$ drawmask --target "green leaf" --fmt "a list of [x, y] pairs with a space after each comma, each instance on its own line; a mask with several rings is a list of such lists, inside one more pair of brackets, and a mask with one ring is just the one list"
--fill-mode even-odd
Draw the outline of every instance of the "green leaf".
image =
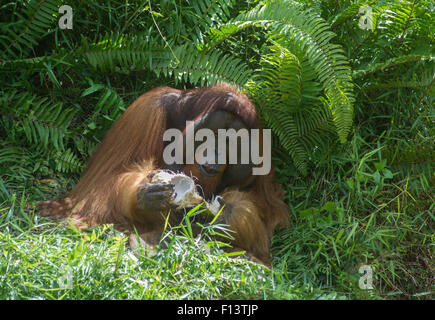
[[319, 212], [320, 211], [316, 208], [311, 207], [304, 210], [299, 211], [301, 217], [305, 218], [310, 216], [317, 215]]
[[381, 176], [379, 172], [380, 171], [376, 171], [373, 175], [373, 178], [376, 184], [380, 184], [381, 180]]
[[393, 175], [391, 171], [387, 169], [385, 169], [383, 173], [384, 177], [388, 179], [392, 179], [393, 177]]
[[95, 92], [104, 88], [105, 88], [105, 86], [101, 84], [93, 84], [92, 86], [82, 92], [81, 97], [83, 97], [91, 94]]
[[231, 251], [233, 252], [228, 252], [224, 253], [224, 256], [228, 257], [232, 257], [242, 255], [246, 253], [246, 251]]
[[337, 207], [336, 202], [328, 201], [330, 202], [328, 202], [322, 206], [320, 210], [325, 210], [329, 212], [334, 211], [338, 208]]

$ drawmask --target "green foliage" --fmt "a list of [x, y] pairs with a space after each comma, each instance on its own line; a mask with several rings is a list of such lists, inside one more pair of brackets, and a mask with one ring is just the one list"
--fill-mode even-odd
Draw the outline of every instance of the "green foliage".
[[28, 58], [28, 54], [38, 42], [47, 32], [56, 20], [56, 15], [60, 1], [52, 0], [33, 0], [26, 3], [11, 2], [3, 5], [2, 8], [5, 12], [11, 10], [15, 16], [20, 16], [24, 17], [16, 21], [9, 21], [5, 19], [1, 26], [2, 34], [2, 38], [0, 44], [0, 57], [1, 61], [23, 58]]
[[[432, 0], [365, 1], [361, 0], [191, 1], [68, 1], [74, 13], [73, 30], [61, 30], [57, 24], [61, 0], [33, 0], [17, 2], [7, 1], [0, 6], [0, 225], [0, 296], [4, 298], [247, 298], [397, 298], [425, 299], [433, 294], [434, 197], [434, 92], [435, 70], [434, 53], [435, 15]], [[191, 236], [189, 215], [182, 226], [168, 234], [174, 246], [163, 250], [156, 258], [142, 257], [137, 262], [125, 246], [126, 239], [105, 227], [82, 231], [53, 225], [35, 215], [34, 201], [57, 197], [76, 184], [90, 154], [112, 124], [137, 97], [149, 89], [162, 85], [184, 88], [212, 84], [224, 80], [236, 85], [254, 101], [264, 125], [272, 129], [275, 170], [291, 210], [292, 227], [282, 231], [274, 238], [274, 271], [236, 260], [228, 260], [217, 247], [206, 248]], [[57, 290], [61, 264], [70, 266], [79, 284], [75, 291]], [[375, 275], [375, 289], [367, 291], [358, 288], [358, 269], [361, 264], [372, 265]], [[360, 8], [365, 5], [372, 7], [372, 27], [367, 30], [359, 28]], [[212, 231], [205, 227], [202, 240], [209, 244], [207, 234]]]
[[57, 150], [64, 150], [63, 140], [66, 130], [75, 114], [75, 110], [71, 108], [63, 108], [62, 103], [54, 103], [45, 97], [40, 98], [25, 92], [20, 94], [16, 89], [15, 91], [2, 92], [1, 104], [4, 116], [13, 122], [11, 123], [6, 120], [2, 122], [5, 128], [10, 134], [17, 135], [24, 133], [29, 144], [39, 144], [46, 149], [53, 147]]
[[[343, 11], [338, 14], [332, 16], [333, 18], [331, 21], [331, 28], [334, 28], [333, 29], [337, 27], [346, 21], [353, 18], [360, 12], [360, 8], [364, 6], [371, 5], [377, 1], [373, 0], [360, 0], [358, 1], [350, 2], [348, 6], [347, 7], [345, 3], [345, 7]], [[347, 2], [349, 1], [345, 1], [343, 2]]]
[[[326, 287], [341, 288], [352, 291], [355, 296], [364, 299], [394, 298], [405, 297], [409, 299], [423, 298], [430, 299], [433, 294], [433, 284], [430, 274], [434, 271], [429, 262], [433, 254], [433, 224], [435, 217], [432, 212], [434, 208], [433, 198], [430, 194], [431, 187], [420, 182], [419, 177], [400, 177], [383, 157], [382, 147], [371, 150], [364, 140], [357, 133], [342, 152], [331, 157], [328, 170], [323, 170], [321, 175], [314, 175], [312, 181], [293, 179], [290, 192], [293, 224], [292, 231], [279, 233], [274, 239], [276, 268], [287, 270], [288, 276], [299, 283], [310, 283], [316, 281]], [[363, 264], [372, 267], [374, 278], [374, 290], [360, 290], [358, 282], [361, 275], [358, 271]], [[379, 294], [385, 290], [389, 291], [387, 296]]]
[[[57, 30], [54, 34], [39, 35], [41, 40], [54, 37], [56, 47], [40, 48], [37, 42], [31, 42], [36, 52], [44, 50], [45, 55], [10, 57], [2, 61], [4, 69], [11, 71], [26, 68], [26, 75], [15, 74], [15, 84], [4, 88], [4, 96], [14, 96], [21, 81], [28, 89], [37, 82], [33, 75], [40, 72], [40, 82], [45, 84], [52, 93], [52, 101], [41, 101], [41, 105], [31, 103], [23, 91], [18, 95], [28, 100], [27, 108], [17, 109], [9, 102], [9, 112], [14, 120], [25, 114], [27, 118], [21, 123], [29, 143], [41, 143], [47, 149], [53, 147], [58, 150], [64, 150], [64, 144], [73, 141], [69, 148], [72, 155], [87, 158], [87, 150], [78, 147], [99, 140], [104, 132], [126, 107], [123, 100], [111, 87], [110, 79], [135, 75], [136, 81], [135, 88], [142, 80], [151, 83], [157, 79], [172, 79], [175, 85], [209, 85], [221, 81], [233, 83], [249, 92], [261, 111], [261, 116], [273, 130], [301, 173], [306, 173], [309, 155], [313, 149], [317, 149], [330, 139], [330, 120], [336, 126], [338, 137], [344, 143], [352, 121], [353, 98], [351, 77], [346, 59], [341, 49], [331, 41], [333, 36], [324, 20], [311, 10], [304, 10], [297, 3], [289, 1], [276, 1], [260, 4], [230, 20], [232, 1], [217, 4], [213, 1], [199, 1], [191, 6], [183, 3], [176, 6], [176, 10], [172, 11], [174, 3], [168, 2], [152, 8], [150, 3], [138, 7], [130, 13], [130, 7], [125, 7], [125, 16], [129, 17], [122, 28], [109, 33], [96, 27], [97, 34], [79, 39], [70, 32]], [[284, 55], [272, 54], [267, 65], [266, 55], [258, 62], [264, 65], [260, 73], [254, 71], [240, 58], [216, 48], [216, 43], [224, 42], [248, 25], [252, 26], [261, 25], [265, 30], [269, 42], [281, 48]], [[84, 100], [72, 107], [68, 97], [80, 93], [82, 98], [95, 97], [95, 92], [105, 90], [100, 99], [92, 104]], [[44, 25], [52, 22], [47, 15], [56, 16], [56, 7], [51, 4], [45, 8], [42, 1], [38, 7], [31, 6], [31, 10], [41, 12], [47, 19]], [[171, 30], [172, 21], [168, 20], [176, 11], [180, 30], [170, 39], [162, 34], [162, 30]], [[143, 25], [146, 21], [158, 30], [146, 29], [136, 34], [128, 33], [133, 24]], [[300, 68], [300, 76], [294, 78], [291, 61], [279, 61], [291, 57]], [[82, 70], [89, 85], [74, 79], [76, 70]], [[71, 128], [68, 123], [78, 110], [78, 115]], [[275, 99], [279, 99], [288, 94], [282, 103], [270, 104]], [[271, 85], [279, 73], [279, 88]], [[18, 41], [20, 34], [11, 35], [10, 42]], [[72, 168], [61, 168], [58, 161], [57, 169], [64, 173]], [[268, 92], [267, 103], [263, 105], [264, 91]], [[89, 75], [96, 72], [100, 75], [92, 79]], [[309, 118], [301, 117], [302, 112], [308, 112]], [[29, 107], [38, 109], [37, 113], [31, 113]], [[140, 12], [149, 14], [139, 19]], [[34, 117], [40, 115], [44, 117], [36, 121]], [[283, 68], [287, 68], [286, 73], [280, 74]], [[301, 111], [295, 115], [292, 109]], [[98, 21], [105, 20], [98, 15]], [[138, 73], [146, 73], [141, 78]], [[288, 92], [299, 96], [293, 97]]]
[[[347, 59], [339, 45], [332, 43], [333, 34], [324, 20], [311, 10], [304, 9], [293, 1], [273, 1], [257, 5], [251, 10], [240, 15], [220, 28], [210, 30], [211, 42], [205, 48], [214, 48], [225, 40], [249, 27], [263, 27], [273, 45], [272, 54], [262, 57], [263, 67], [260, 73], [255, 75], [252, 82], [248, 84], [247, 91], [261, 111], [261, 115], [267, 124], [279, 138], [281, 144], [291, 156], [295, 165], [302, 174], [306, 174], [309, 153], [328, 143], [331, 131], [330, 121], [335, 125], [337, 134], [341, 142], [345, 142], [352, 123], [354, 96], [350, 70]], [[301, 116], [302, 112], [309, 117]]]
[[322, 84], [327, 104], [331, 110], [334, 122], [337, 128], [337, 132], [342, 142], [346, 141], [346, 137], [350, 129], [352, 120], [353, 102], [352, 84], [350, 76], [347, 60], [339, 46], [330, 42], [334, 35], [330, 30], [327, 24], [315, 13], [308, 11], [302, 11], [293, 9], [284, 1], [276, 1], [265, 7], [261, 7], [241, 19], [263, 20], [267, 19], [277, 22], [268, 26], [275, 33], [279, 34], [281, 42], [285, 43], [288, 42], [296, 49], [300, 50], [316, 73], [318, 81]]
[[183, 0], [181, 1], [162, 1], [159, 3], [151, 4], [150, 2], [146, 3], [146, 9], [153, 13], [155, 20], [153, 21], [161, 31], [161, 35], [170, 43], [179, 44], [183, 44], [187, 41], [197, 44], [202, 43], [208, 30], [213, 27], [219, 26], [230, 18], [236, 1], [232, 0], [225, 0], [221, 1], [211, 0], [205, 0], [191, 1]]
[[334, 137], [334, 133], [332, 113], [320, 95], [322, 91], [321, 86], [316, 80], [315, 72], [307, 60], [298, 57], [276, 43], [271, 49], [272, 53], [264, 56], [263, 60], [263, 66], [261, 75], [257, 77], [256, 81], [248, 85], [248, 91], [253, 98], [260, 111], [266, 126], [270, 127], [278, 137], [281, 145], [291, 156], [295, 166], [302, 174], [306, 175], [309, 155], [315, 150], [328, 145], [328, 134]]
[[175, 56], [179, 62], [175, 64], [172, 60], [168, 65], [158, 66], [155, 71], [158, 77], [161, 72], [164, 76], [173, 78], [176, 84], [187, 82], [203, 86], [210, 85], [220, 82], [228, 82], [240, 85], [240, 86], [246, 83], [252, 73], [243, 62], [239, 58], [235, 58], [229, 55], [224, 55], [218, 51], [208, 53], [200, 52], [194, 47], [185, 45], [174, 49]]
[[[105, 225], [85, 230], [80, 230], [70, 225], [59, 225], [39, 218], [32, 212], [25, 212], [23, 207], [15, 208], [15, 194], [10, 209], [0, 205], [0, 270], [1, 274], [0, 299], [54, 299], [58, 300], [83, 299], [224, 299], [242, 298], [247, 299], [336, 299], [341, 297], [336, 294], [326, 294], [319, 290], [313, 290], [307, 286], [299, 287], [292, 284], [263, 266], [235, 257], [228, 259], [227, 255], [213, 242], [206, 242], [199, 238], [192, 238], [188, 231], [176, 238], [174, 229], [165, 237], [166, 245], [153, 251], [140, 246], [133, 251], [128, 246], [128, 239], [125, 235], [115, 231], [112, 226]], [[206, 241], [208, 234], [217, 229], [210, 226], [202, 235]], [[178, 229], [187, 230], [189, 225], [187, 219]], [[191, 210], [190, 217], [194, 215], [197, 210]], [[274, 284], [279, 280], [279, 290]]]

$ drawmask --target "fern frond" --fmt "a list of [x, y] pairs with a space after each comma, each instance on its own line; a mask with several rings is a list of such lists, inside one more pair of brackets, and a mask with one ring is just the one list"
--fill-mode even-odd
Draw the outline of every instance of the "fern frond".
[[23, 191], [31, 184], [34, 178], [34, 174], [37, 169], [36, 167], [35, 160], [40, 155], [35, 152], [31, 152], [26, 148], [8, 144], [11, 141], [6, 141], [0, 144], [0, 172], [2, 173], [0, 176], [0, 186], [18, 191]]
[[278, 137], [282, 146], [289, 153], [292, 158], [294, 164], [301, 174], [306, 175], [307, 173], [307, 165], [308, 155], [302, 143], [300, 142], [299, 137], [298, 127], [294, 117], [284, 113], [279, 111], [275, 112], [264, 112], [264, 118], [266, 123]]
[[[82, 92], [82, 97], [88, 96], [101, 90], [99, 98], [95, 105], [88, 110], [89, 116], [86, 120], [82, 121], [83, 125], [82, 128], [85, 128], [86, 132], [90, 130], [93, 131], [97, 129], [103, 132], [113, 124], [126, 109], [126, 104], [119, 94], [114, 89], [101, 84], [97, 84], [91, 83], [91, 86]], [[82, 154], [87, 155], [87, 151]]]
[[260, 26], [265, 28], [269, 33], [271, 37], [279, 38], [281, 44], [287, 42], [301, 51], [315, 71], [325, 92], [333, 117], [341, 143], [345, 142], [352, 123], [354, 98], [351, 74], [347, 59], [341, 47], [330, 42], [335, 35], [329, 30], [329, 26], [316, 13], [300, 9], [300, 5], [295, 5], [293, 1], [279, 0], [259, 5], [250, 11], [240, 15], [230, 23], [232, 25], [220, 28], [220, 32], [214, 32], [214, 43], [223, 41], [242, 28], [249, 26]]
[[281, 145], [290, 155], [296, 168], [304, 175], [306, 175], [309, 155], [326, 145], [325, 140], [334, 135], [332, 115], [326, 103], [322, 104], [318, 96], [321, 92], [318, 85], [313, 79], [313, 71], [308, 63], [299, 61], [298, 57], [276, 43], [271, 49], [272, 53], [264, 56], [262, 72], [258, 74], [254, 81], [250, 81], [246, 86], [246, 90], [258, 108], [260, 116], [266, 126], [271, 128], [273, 133], [277, 136]]
[[92, 153], [95, 149], [98, 143], [96, 141], [92, 141], [81, 135], [75, 135], [71, 137], [74, 144], [74, 145], [80, 154], [83, 159], [87, 159]]
[[298, 110], [300, 105], [302, 93], [302, 83], [301, 66], [298, 58], [288, 50], [276, 44], [270, 48], [273, 53], [267, 56], [263, 59], [264, 63], [262, 78], [263, 78], [262, 85], [263, 89], [267, 92], [267, 105], [286, 111], [293, 112]]
[[75, 110], [70, 108], [64, 109], [62, 103], [53, 103], [47, 98], [41, 98], [26, 92], [21, 94], [16, 90], [11, 92], [2, 92], [2, 97], [0, 101], [3, 110], [0, 114], [7, 120], [11, 120], [15, 132], [19, 134], [18, 130], [22, 131], [30, 144], [40, 144], [45, 148], [52, 146], [58, 150], [64, 150], [64, 134], [76, 112]]
[[76, 154], [70, 149], [66, 149], [65, 151], [56, 151], [51, 154], [51, 158], [53, 158], [56, 164], [56, 171], [64, 173], [69, 172], [79, 172], [83, 169], [84, 165], [84, 162], [78, 158]]
[[34, 46], [38, 44], [38, 41], [47, 31], [53, 25], [57, 15], [59, 6], [59, 1], [53, 0], [32, 0], [26, 4], [26, 10], [25, 14], [28, 19], [20, 19], [21, 22], [17, 28], [8, 28], [5, 36], [5, 40], [0, 41], [0, 61], [4, 61], [14, 59], [27, 58], [27, 54]]
[[113, 122], [126, 110], [126, 106], [123, 100], [117, 93], [117, 92], [110, 88], [106, 88], [103, 92], [99, 100], [96, 105], [94, 113], [104, 114], [103, 115], [104, 118], [112, 122]]
[[118, 34], [111, 34], [103, 37], [95, 43], [89, 43], [83, 39], [83, 44], [78, 53], [83, 55], [86, 62], [103, 73], [108, 72], [115, 72], [128, 73], [134, 70], [152, 69], [155, 64], [168, 63], [174, 59], [169, 50], [155, 44], [155, 41], [151, 41], [147, 38], [142, 38], [139, 36], [126, 37]]
[[327, 144], [325, 140], [330, 140], [334, 135], [332, 117], [328, 108], [324, 108], [312, 109], [289, 114], [278, 110], [263, 110], [263, 118], [265, 122], [279, 138], [280, 143], [283, 147], [291, 156], [294, 164], [301, 174], [306, 175], [309, 156], [314, 153], [317, 149], [323, 150]]
[[355, 70], [352, 76], [354, 80], [355, 79], [361, 78], [369, 74], [374, 73], [378, 71], [383, 71], [390, 68], [403, 64], [421, 61], [426, 61], [430, 62], [435, 60], [435, 56], [417, 55], [404, 55], [389, 59], [384, 62], [380, 63], [372, 64], [366, 69], [362, 70]]
[[167, 77], [173, 77], [176, 82], [187, 81], [195, 85], [210, 85], [220, 81], [224, 81], [240, 85], [244, 85], [251, 76], [251, 72], [243, 61], [228, 55], [223, 55], [220, 51], [216, 50], [210, 53], [201, 51], [195, 46], [188, 44], [171, 48], [171, 50], [153, 45], [148, 42], [135, 37], [131, 38], [115, 37], [112, 36], [105, 41], [101, 41], [97, 44], [85, 44], [83, 48], [85, 58], [91, 66], [101, 71], [120, 72], [127, 73], [133, 70], [149, 70], [154, 72], [158, 76], [163, 75]]
[[49, 57], [43, 56], [45, 57], [39, 57], [23, 59], [5, 60], [0, 60], [0, 67], [3, 71], [12, 72], [21, 72], [21, 70], [28, 70], [37, 71], [45, 69], [43, 63], [47, 61]]
[[2, 145], [2, 147], [0, 150], [0, 165], [8, 163], [15, 163], [21, 161], [24, 150], [23, 148], [15, 146], [10, 146]]
[[174, 78], [175, 82], [178, 83], [182, 81], [189, 82], [195, 85], [211, 85], [223, 81], [232, 83], [241, 86], [245, 84], [252, 75], [252, 72], [242, 60], [229, 55], [224, 55], [218, 49], [210, 53], [198, 51], [196, 47], [189, 45], [184, 45], [173, 49], [178, 59], [178, 62], [174, 60], [167, 64], [156, 65], [153, 70], [159, 77], [161, 73], [165, 76]]
[[361, 7], [365, 5], [370, 5], [376, 2], [376, 0], [360, 0], [353, 3], [347, 7], [340, 13], [335, 16], [332, 20], [331, 24], [331, 28], [334, 29], [348, 20], [354, 17], [358, 14]]
[[[402, 51], [406, 51], [409, 48], [405, 40], [405, 39], [415, 23], [415, 11], [417, 0], [410, 1], [406, 0], [398, 0], [381, 13], [380, 17], [380, 21], [378, 25], [378, 29], [384, 30], [386, 35], [391, 39], [395, 39], [395, 46], [402, 49]], [[402, 45], [405, 48], [401, 48]]]
[[202, 42], [203, 38], [204, 31], [221, 24], [227, 21], [230, 14], [229, 10], [231, 9], [235, 2], [234, 0], [200, 0], [191, 2], [190, 5], [195, 11], [187, 11], [187, 18], [193, 23], [192, 27], [188, 28], [187, 34], [194, 35], [194, 41], [197, 42], [197, 41]]

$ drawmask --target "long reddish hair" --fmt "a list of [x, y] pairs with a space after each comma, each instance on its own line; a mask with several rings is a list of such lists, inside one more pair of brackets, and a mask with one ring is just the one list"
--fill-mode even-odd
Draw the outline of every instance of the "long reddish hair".
[[[223, 110], [237, 115], [249, 129], [259, 128], [258, 117], [254, 106], [250, 100], [233, 86], [224, 83], [215, 86], [182, 91], [167, 87], [156, 88], [140, 96], [123, 114], [113, 125], [107, 133], [92, 155], [80, 180], [71, 192], [54, 202], [45, 206], [46, 213], [55, 216], [71, 216], [88, 224], [115, 223], [128, 224], [118, 212], [117, 195], [118, 180], [119, 176], [134, 168], [142, 170], [144, 174], [154, 168], [161, 168], [163, 161], [162, 157], [164, 144], [163, 135], [167, 128], [178, 126], [182, 130], [186, 120], [194, 120], [207, 113], [217, 110]], [[271, 237], [275, 226], [285, 226], [288, 222], [288, 209], [283, 200], [283, 192], [273, 177], [273, 168], [267, 176], [256, 176], [250, 189], [254, 192], [262, 210], [262, 219]]]

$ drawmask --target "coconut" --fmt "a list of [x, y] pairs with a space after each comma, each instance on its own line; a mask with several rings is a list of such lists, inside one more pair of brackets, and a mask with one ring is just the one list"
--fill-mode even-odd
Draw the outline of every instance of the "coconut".
[[197, 193], [193, 179], [181, 173], [175, 173], [168, 171], [161, 170], [154, 175], [151, 181], [153, 183], [170, 183], [174, 185], [174, 193], [177, 195], [172, 200], [173, 204], [177, 205], [177, 209], [185, 208], [194, 206], [200, 204], [204, 199]]
[[209, 211], [214, 215], [216, 215], [219, 211], [221, 209], [221, 205], [220, 201], [222, 198], [221, 196], [217, 196], [213, 198], [211, 202], [206, 202], [206, 205]]
[[223, 199], [219, 196], [215, 197], [211, 202], [207, 202], [204, 198], [199, 195], [196, 189], [194, 180], [190, 177], [182, 173], [176, 173], [169, 171], [164, 170], [160, 170], [152, 177], [151, 182], [154, 183], [170, 183], [174, 185], [174, 193], [177, 195], [172, 199], [172, 203], [177, 206], [177, 209], [192, 207], [204, 202], [211, 213], [215, 215], [217, 214], [221, 206], [218, 200]]

